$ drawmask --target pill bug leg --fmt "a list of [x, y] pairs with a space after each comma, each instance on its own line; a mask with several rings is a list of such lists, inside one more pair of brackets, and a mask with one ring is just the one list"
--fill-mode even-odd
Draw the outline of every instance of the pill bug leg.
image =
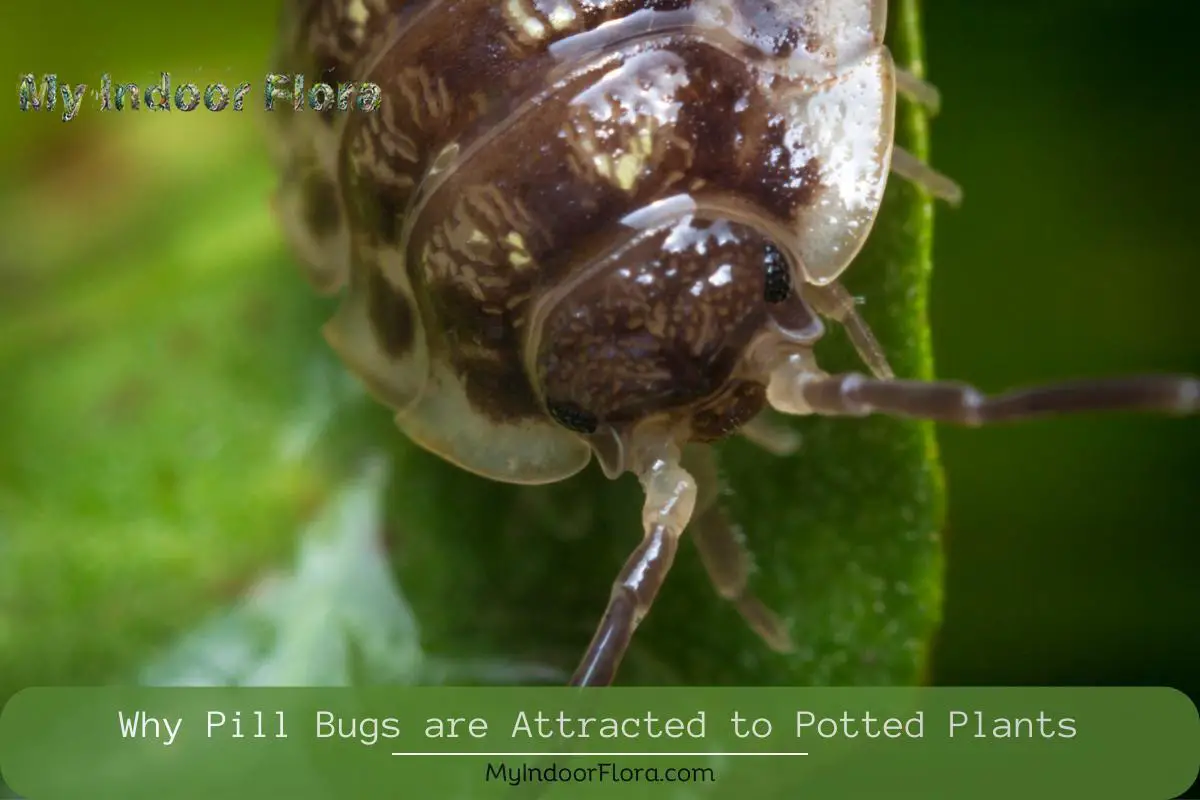
[[955, 206], [961, 205], [963, 195], [961, 188], [950, 178], [934, 169], [903, 148], [895, 147], [891, 158], [891, 171], [896, 175], [923, 188], [934, 197]]
[[749, 590], [752, 560], [741, 531], [732, 523], [720, 501], [721, 482], [714, 450], [708, 446], [691, 446], [685, 452], [685, 463], [696, 478], [700, 493], [694, 520], [688, 531], [688, 536], [696, 544], [704, 567], [717, 593], [724, 599], [732, 603], [751, 629], [772, 649], [778, 652], [790, 652], [794, 646], [782, 620]]
[[921, 105], [931, 114], [937, 114], [940, 110], [941, 102], [940, 93], [936, 87], [907, 70], [897, 69], [896, 74], [896, 89], [903, 96]]
[[[962, 201], [962, 190], [953, 180], [934, 169], [903, 148], [894, 147], [891, 164], [892, 173], [923, 188], [936, 198], [957, 207]], [[936, 87], [907, 70], [899, 69], [895, 72], [897, 93], [922, 106], [931, 114], [938, 114], [941, 104], [940, 93]]]
[[746, 440], [775, 456], [784, 457], [797, 453], [802, 445], [801, 436], [782, 421], [777, 414], [768, 409], [743, 426], [739, 432]]
[[804, 299], [818, 312], [842, 325], [858, 355], [876, 378], [887, 379], [894, 377], [894, 373], [878, 340], [858, 311], [855, 298], [839, 284], [835, 282], [823, 287], [805, 285], [801, 291]]

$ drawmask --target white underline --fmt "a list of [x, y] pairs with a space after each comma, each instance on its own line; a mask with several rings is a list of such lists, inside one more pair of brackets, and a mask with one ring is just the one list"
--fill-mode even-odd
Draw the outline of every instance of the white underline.
[[405, 757], [492, 757], [496, 758], [511, 757], [592, 757], [732, 757], [796, 757], [810, 755], [806, 752], [723, 752], [701, 751], [699, 752], [393, 752], [392, 756]]

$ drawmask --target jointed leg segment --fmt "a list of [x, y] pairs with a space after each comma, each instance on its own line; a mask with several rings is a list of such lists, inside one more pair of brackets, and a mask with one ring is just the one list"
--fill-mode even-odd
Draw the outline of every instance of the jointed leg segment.
[[906, 70], [901, 69], [896, 71], [896, 87], [898, 92], [925, 107], [930, 114], [936, 115], [940, 110], [941, 101], [940, 93], [935, 86]]
[[[903, 148], [894, 147], [890, 170], [898, 176], [923, 188], [935, 197], [956, 206], [962, 203], [962, 190], [952, 179], [934, 169]], [[931, 114], [937, 114], [941, 104], [940, 94], [936, 87], [905, 69], [896, 71], [896, 88], [898, 93], [921, 105]]]
[[894, 373], [881, 346], [870, 328], [859, 313], [855, 299], [841, 284], [835, 282], [825, 286], [806, 285], [802, 290], [804, 298], [819, 313], [842, 325], [857, 353], [876, 378], [887, 379], [894, 377]]
[[702, 562], [714, 587], [722, 598], [732, 603], [748, 625], [769, 647], [778, 652], [790, 652], [794, 647], [784, 624], [776, 614], [748, 590], [750, 567], [749, 554], [720, 505], [714, 507], [700, 519], [695, 522], [689, 534], [697, 545]]
[[955, 206], [961, 205], [963, 196], [961, 188], [949, 177], [937, 171], [908, 151], [894, 146], [891, 162], [891, 171], [900, 177], [923, 188], [936, 198]]
[[778, 616], [749, 591], [748, 585], [751, 568], [751, 557], [738, 531], [730, 521], [719, 501], [720, 477], [714, 452], [711, 447], [699, 446], [687, 449], [685, 461], [696, 476], [700, 490], [695, 519], [688, 534], [696, 544], [701, 560], [714, 587], [720, 596], [734, 605], [751, 629], [771, 648], [782, 653], [791, 650], [792, 644], [786, 628]]
[[768, 409], [741, 427], [739, 431], [747, 440], [773, 455], [783, 457], [795, 454], [801, 448], [801, 437], [797, 432], [783, 424], [781, 420], [772, 418], [773, 413]]

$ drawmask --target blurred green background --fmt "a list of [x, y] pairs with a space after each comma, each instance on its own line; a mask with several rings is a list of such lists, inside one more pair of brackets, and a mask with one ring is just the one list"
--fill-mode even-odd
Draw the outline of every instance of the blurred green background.
[[[925, 5], [928, 74], [943, 92], [943, 111], [933, 124], [934, 163], [966, 187], [962, 210], [938, 209], [931, 309], [936, 372], [990, 389], [1078, 375], [1140, 371], [1200, 371], [1200, 253], [1193, 196], [1200, 174], [1193, 37], [1200, 15], [1195, 3], [1074, 0], [991, 3], [932, 0]], [[934, 652], [932, 676], [939, 683], [1146, 683], [1175, 685], [1200, 697], [1200, 586], [1194, 566], [1200, 561], [1200, 421], [1115, 416], [1042, 422], [992, 430], [939, 430], [949, 500], [944, 624]], [[104, 117], [87, 108], [70, 125], [18, 113], [14, 92], [0, 113], [0, 231], [0, 412], [42, 407], [62, 413], [76, 388], [21, 343], [35, 340], [44, 348], [85, 328], [103, 350], [107, 324], [128, 328], [111, 357], [138, 360], [136, 342], [152, 340], [162, 320], [191, 321], [184, 329], [198, 336], [257, 313], [281, 281], [295, 280], [259, 213], [242, 213], [262, 199], [242, 187], [270, 182], [253, 115], [238, 121]], [[68, 81], [98, 81], [100, 72], [143, 83], [161, 70], [231, 82], [264, 74], [275, 32], [275, 4], [185, 3], [171, 12], [145, 0], [108, 4], [69, 0], [44, 11], [31, 4], [7, 4], [0, 14], [0, 56], [6, 74], [57, 72]], [[99, 641], [140, 625], [150, 640], [163, 634], [161, 616], [195, 614], [191, 608], [144, 610], [157, 597], [147, 575], [168, 581], [174, 568], [212, 577], [214, 609], [252, 584], [258, 566], [290, 551], [287, 536], [222, 540], [207, 563], [192, 563], [189, 545], [147, 527], [143, 543], [152, 560], [130, 551], [129, 585], [142, 586], [100, 615], [110, 627], [86, 632]], [[113, 499], [89, 496], [88, 468], [137, 471], [121, 454], [92, 452], [82, 431], [17, 429], [0, 419], [0, 525], [14, 525], [12, 510], [53, 482], [75, 481], [71, 509], [58, 505], [26, 524], [52, 526], [57, 513], [83, 520]], [[217, 367], [231, 375], [223, 431], [194, 424], [206, 411], [194, 407], [139, 420], [163, 436], [186, 435], [262, 459], [254, 434], [313, 383], [346, 393], [330, 360], [278, 375], [303, 375], [304, 386], [287, 383], [255, 359], [253, 335], [242, 352], [222, 352]], [[281, 517], [302, 521], [328, 496], [333, 457], [291, 459], [263, 486], [257, 473], [232, 471], [207, 479], [246, 507], [213, 510], [213, 525], [188, 536], [219, 539], [222, 515], [267, 528]], [[0, 645], [13, 642], [23, 609], [62, 609], [39, 642], [43, 655], [73, 637], [71, 609], [97, 600], [87, 594], [90, 560], [127, 554], [72, 550], [70, 536], [31, 559], [62, 585], [39, 584], [33, 594], [0, 593]], [[245, 307], [230, 311], [202, 293], [180, 297], [139, 283], [138, 261], [165, 240], [195, 241], [197, 275], [217, 259], [221, 281], [244, 282]], [[324, 350], [316, 331], [326, 308], [314, 300], [268, 316], [257, 335], [286, 342], [294, 367]], [[144, 324], [110, 318], [121, 307], [90, 290], [88, 268], [56, 274], [81, 247], [104, 265], [128, 265], [109, 292], [160, 298]], [[21, 320], [13, 311], [49, 285], [62, 294], [61, 314]], [[208, 486], [168, 493], [177, 507], [155, 509], [162, 514], [196, 515]], [[139, 414], [139, 385], [114, 398], [109, 425]], [[35, 472], [9, 458], [18, 443], [47, 453]], [[166, 369], [196, 344], [183, 335], [157, 355]], [[155, 166], [195, 144], [205, 155], [175, 170]], [[185, 486], [186, 463], [161, 468], [161, 486]], [[241, 274], [238, 266], [259, 257], [279, 260], [279, 269]], [[317, 426], [332, 403], [291, 411]], [[178, 205], [170, 189], [185, 181], [201, 199]], [[8, 539], [0, 539], [0, 559], [31, 556]], [[90, 380], [86, 353], [75, 360], [70, 381]], [[110, 480], [135, 505], [151, 494]], [[9, 649], [0, 656], [10, 667], [25, 655]], [[134, 231], [120, 225], [134, 217], [145, 221]]]
[[[926, 4], [929, 72], [944, 93], [944, 111], [934, 125], [934, 160], [965, 185], [968, 199], [961, 211], [938, 216], [931, 309], [937, 372], [992, 388], [1077, 374], [1200, 370], [1200, 253], [1192, 195], [1200, 174], [1194, 151], [1200, 126], [1192, 33], [1200, 22], [1200, 5], [1183, 0], [1147, 4], [1126, 0], [979, 3], [937, 0]], [[999, 430], [940, 431], [949, 498], [947, 614], [934, 672], [940, 682], [1125, 683], [1173, 684], [1200, 698], [1200, 421], [1116, 417], [1053, 421]]]

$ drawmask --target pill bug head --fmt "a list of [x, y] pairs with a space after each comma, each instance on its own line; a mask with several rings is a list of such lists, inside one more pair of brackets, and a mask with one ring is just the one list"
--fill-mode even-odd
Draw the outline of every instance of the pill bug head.
[[686, 209], [630, 233], [615, 246], [596, 250], [568, 283], [548, 293], [535, 308], [524, 355], [529, 374], [548, 415], [560, 425], [588, 438], [608, 475], [622, 472], [630, 442], [647, 426], [683, 441], [708, 442], [724, 438], [760, 413], [765, 406], [766, 364], [781, 342], [812, 344], [824, 328], [794, 288], [793, 269], [782, 249], [751, 225], [669, 201]]

